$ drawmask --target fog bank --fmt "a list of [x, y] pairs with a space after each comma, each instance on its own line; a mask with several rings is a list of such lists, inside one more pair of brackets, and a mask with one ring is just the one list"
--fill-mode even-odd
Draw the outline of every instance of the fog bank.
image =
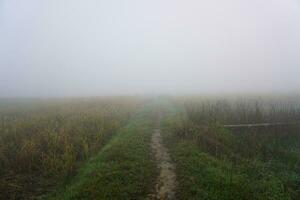
[[297, 93], [300, 89], [300, 2], [296, 0], [254, 0], [250, 1], [236, 0], [222, 1], [218, 0], [188, 1], [170, 0], [161, 1], [131, 0], [115, 0], [107, 1], [89, 0], [85, 1], [79, 0], [1, 0], [0, 5], [0, 97], [27, 96], [85, 96], [139, 94], [184, 94], [253, 92], [264, 93]]

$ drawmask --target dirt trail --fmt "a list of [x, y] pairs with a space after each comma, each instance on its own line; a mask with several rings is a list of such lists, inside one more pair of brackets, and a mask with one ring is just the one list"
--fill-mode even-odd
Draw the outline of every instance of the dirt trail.
[[160, 132], [160, 129], [155, 129], [154, 133], [152, 136], [152, 142], [151, 144], [159, 170], [159, 174], [156, 185], [156, 190], [155, 199], [164, 200], [172, 200], [176, 199], [175, 196], [176, 181], [175, 166], [173, 162], [172, 162], [169, 154], [166, 148], [163, 144], [162, 139]]

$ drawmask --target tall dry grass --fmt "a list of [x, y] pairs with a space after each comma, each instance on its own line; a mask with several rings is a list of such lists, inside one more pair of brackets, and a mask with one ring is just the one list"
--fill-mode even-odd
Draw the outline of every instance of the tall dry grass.
[[[198, 150], [219, 163], [216, 167], [222, 169], [219, 174], [212, 175], [211, 180], [202, 180], [211, 183], [207, 187], [211, 188], [211, 197], [218, 193], [216, 199], [223, 199], [222, 195], [229, 191], [239, 195], [246, 199], [300, 199], [300, 193], [300, 98], [296, 97], [286, 98], [281, 97], [253, 98], [203, 98], [187, 97], [174, 99], [177, 106], [184, 109], [169, 124], [166, 139], [172, 147], [182, 143], [189, 143], [197, 146]], [[264, 123], [266, 122], [270, 123], [277, 122], [294, 122], [290, 124], [266, 127], [253, 127], [225, 128], [223, 124]], [[221, 177], [230, 181], [225, 184], [228, 190], [220, 188], [216, 185]], [[241, 177], [237, 182], [232, 182], [232, 176]], [[206, 169], [214, 170], [214, 168], [207, 163]], [[225, 166], [231, 166], [227, 170]], [[244, 189], [239, 188], [242, 184]]]
[[53, 189], [55, 185], [64, 181], [73, 176], [81, 163], [99, 151], [102, 147], [120, 127], [124, 126], [136, 110], [142, 104], [142, 99], [125, 97], [111, 98], [105, 98], [82, 99], [54, 100], [9, 100], [0, 102], [0, 199], [34, 199], [41, 195]]

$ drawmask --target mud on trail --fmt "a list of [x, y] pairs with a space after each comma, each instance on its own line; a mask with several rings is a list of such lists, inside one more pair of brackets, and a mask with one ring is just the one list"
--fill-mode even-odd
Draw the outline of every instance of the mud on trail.
[[176, 199], [175, 196], [175, 191], [177, 183], [176, 180], [175, 166], [171, 159], [166, 147], [163, 145], [162, 138], [160, 133], [160, 129], [155, 129], [151, 140], [151, 145], [155, 158], [159, 171], [159, 173], [156, 184], [156, 194], [154, 195], [154, 199], [165, 200], [172, 200]]

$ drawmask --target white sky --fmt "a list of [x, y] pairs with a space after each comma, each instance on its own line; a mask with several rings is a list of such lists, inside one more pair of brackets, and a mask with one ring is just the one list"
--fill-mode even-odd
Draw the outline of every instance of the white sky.
[[300, 0], [294, 0], [146, 0], [14, 0], [0, 0], [0, 96], [59, 96], [170, 93], [245, 92], [300, 92]]

